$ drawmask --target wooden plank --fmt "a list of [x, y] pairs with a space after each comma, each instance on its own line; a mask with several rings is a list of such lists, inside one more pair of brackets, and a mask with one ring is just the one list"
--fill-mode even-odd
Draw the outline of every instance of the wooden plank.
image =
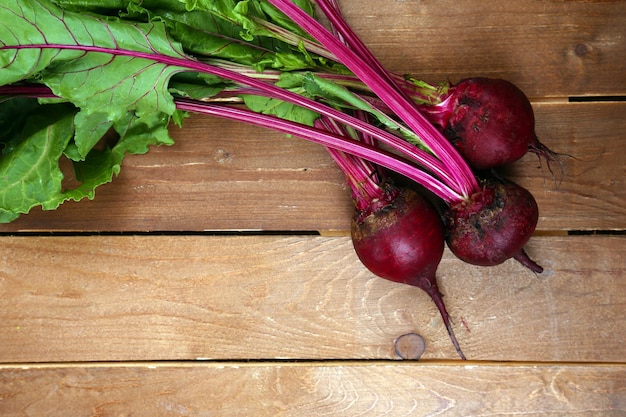
[[623, 115], [626, 110], [626, 103], [598, 103], [588, 106], [582, 103], [570, 103], [566, 105], [555, 103], [541, 103], [535, 105], [537, 134], [541, 141], [556, 151], [572, 155], [563, 157], [564, 165], [564, 176], [559, 176], [557, 167], [555, 171], [558, 181], [554, 181], [543, 163], [543, 169], [538, 169], [539, 163], [535, 155], [530, 154], [504, 172], [513, 179], [534, 193], [540, 208], [540, 219], [537, 227], [541, 230], [626, 230], [626, 143], [616, 133], [626, 126], [626, 119]]
[[361, 416], [450, 415], [470, 417], [475, 416], [517, 414], [525, 416], [583, 416], [614, 417], [623, 416], [626, 409], [626, 367], [622, 365], [593, 366], [575, 365], [485, 365], [457, 366], [415, 363], [331, 364], [298, 364], [276, 363], [251, 364], [229, 363], [220, 364], [174, 363], [170, 364], [126, 364], [119, 366], [112, 364], [95, 365], [38, 367], [4, 367], [0, 369], [0, 411], [4, 417], [31, 416], [100, 416], [139, 415], [162, 416], [176, 415], [263, 416]]
[[[0, 225], [0, 231], [62, 230], [67, 231], [190, 231], [235, 229], [277, 230], [348, 230], [352, 211], [348, 192], [343, 185], [343, 178], [323, 148], [296, 138], [287, 138], [267, 130], [195, 115], [189, 119], [183, 129], [172, 128], [177, 143], [173, 147], [153, 149], [146, 155], [128, 157], [118, 178], [98, 191], [95, 200], [64, 204], [55, 212], [34, 211], [10, 224]], [[618, 133], [626, 130], [626, 103], [535, 103], [539, 138], [554, 150], [576, 156], [565, 160], [565, 177], [557, 187], [546, 169], [538, 169], [537, 157], [529, 155], [514, 165], [509, 174], [536, 195], [541, 212], [539, 230], [626, 230], [626, 176], [624, 159], [626, 143]]]
[[562, 97], [582, 95], [626, 95], [626, 72], [623, 64], [626, 60], [626, 4], [622, 1], [534, 1], [530, 0], [510, 1], [490, 0], [454, 1], [383, 0], [349, 1], [343, 0], [341, 5], [348, 22], [386, 67], [401, 73], [412, 73], [431, 82], [454, 81], [473, 76], [501, 77], [518, 84], [530, 97]]
[[[459, 362], [435, 309], [422, 291], [375, 278], [357, 260], [346, 232], [352, 210], [343, 179], [322, 148], [269, 131], [197, 116], [188, 120], [184, 130], [172, 129], [177, 145], [128, 158], [119, 178], [99, 192], [96, 201], [65, 205], [58, 212], [32, 214], [0, 229], [0, 416], [165, 415], [434, 415], [623, 416], [626, 409], [626, 309], [626, 236], [556, 236], [570, 230], [626, 230], [626, 143], [620, 135], [626, 126], [626, 103], [567, 103], [564, 97], [588, 95], [626, 96], [626, 1], [495, 1], [342, 0], [342, 6], [351, 24], [390, 70], [414, 73], [432, 82], [478, 75], [507, 78], [517, 84], [534, 100], [539, 138], [556, 150], [576, 156], [565, 161], [565, 178], [557, 186], [531, 155], [505, 172], [535, 193], [541, 210], [538, 232], [526, 249], [547, 271], [537, 277], [512, 261], [493, 268], [470, 267], [446, 253], [437, 275], [460, 342], [471, 362]], [[394, 361], [393, 339], [414, 331], [427, 341], [422, 362]], [[181, 235], [113, 236], [7, 236], [26, 231], [128, 231], [174, 231]], [[291, 236], [236, 236], [183, 234], [203, 230], [286, 230]], [[297, 230], [338, 231], [333, 238], [297, 234]]]
[[[226, 359], [394, 359], [393, 339], [411, 331], [422, 335], [428, 344], [424, 358], [458, 359], [434, 307], [421, 290], [376, 278], [364, 269], [355, 256], [349, 239], [305, 236], [280, 237], [190, 236], [86, 236], [78, 237], [1, 237], [0, 273], [0, 362], [37, 362]], [[491, 268], [470, 267], [446, 253], [438, 273], [440, 286], [455, 324], [454, 328], [468, 358], [478, 360], [529, 361], [624, 362], [626, 288], [625, 237], [534, 237], [526, 249], [547, 271], [538, 277], [513, 261]]]

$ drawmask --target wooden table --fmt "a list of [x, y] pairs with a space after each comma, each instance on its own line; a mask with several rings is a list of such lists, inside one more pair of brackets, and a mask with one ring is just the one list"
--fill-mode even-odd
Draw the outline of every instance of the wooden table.
[[[322, 147], [266, 130], [199, 116], [189, 118], [183, 129], [171, 128], [177, 144], [126, 159], [120, 176], [97, 192], [96, 200], [65, 204], [57, 212], [34, 212], [0, 228], [0, 416], [158, 416], [165, 415], [278, 416], [427, 415], [626, 416], [626, 197], [625, 174], [626, 138], [626, 1], [500, 1], [342, 0], [342, 7], [351, 25], [390, 70], [413, 73], [431, 82], [474, 76], [503, 77], [515, 83], [530, 96], [536, 113], [538, 138], [552, 148], [573, 156], [565, 159], [563, 180], [559, 182], [530, 154], [506, 171], [508, 175], [533, 192], [541, 208], [538, 229], [526, 249], [547, 271], [537, 276], [512, 261], [490, 268], [468, 267], [446, 252], [437, 275], [468, 363], [457, 358], [435, 308], [422, 291], [373, 277], [356, 259], [347, 230], [353, 209], [341, 175]], [[394, 352], [393, 339], [410, 331], [422, 335], [428, 346], [420, 361], [400, 361]]]

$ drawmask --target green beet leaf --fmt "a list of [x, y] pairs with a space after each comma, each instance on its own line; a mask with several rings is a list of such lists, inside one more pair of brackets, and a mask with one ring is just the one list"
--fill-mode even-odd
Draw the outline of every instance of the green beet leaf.
[[59, 105], [49, 105], [46, 112], [37, 112], [25, 117], [22, 131], [15, 135], [12, 139], [12, 145], [0, 160], [0, 222], [9, 222], [36, 206], [40, 205], [45, 209], [55, 209], [65, 198], [62, 193], [62, 184], [63, 176], [58, 162], [74, 132], [73, 124], [74, 110], [71, 106]]
[[[172, 117], [177, 115], [173, 98], [168, 89], [169, 79], [183, 69], [151, 58], [155, 56], [188, 59], [179, 44], [169, 39], [163, 22], [138, 23], [111, 17], [100, 17], [63, 10], [48, 0], [5, 0], [0, 11], [0, 85], [23, 82], [47, 85], [60, 100], [71, 103], [62, 107], [72, 110], [58, 120], [46, 118], [51, 108], [50, 104], [40, 107], [41, 117], [31, 117], [28, 121], [18, 118], [4, 122], [7, 131], [16, 132], [28, 124], [28, 129], [20, 131], [19, 139], [5, 138], [2, 144], [0, 195], [0, 221], [6, 222], [38, 205], [51, 210], [67, 199], [93, 198], [94, 189], [117, 174], [125, 153], [145, 153], [149, 146], [173, 143], [166, 129]], [[73, 190], [61, 190], [62, 174], [58, 166], [62, 154], [71, 159], [82, 184]], [[94, 147], [111, 129], [118, 133], [119, 139], [113, 148], [95, 151]]]

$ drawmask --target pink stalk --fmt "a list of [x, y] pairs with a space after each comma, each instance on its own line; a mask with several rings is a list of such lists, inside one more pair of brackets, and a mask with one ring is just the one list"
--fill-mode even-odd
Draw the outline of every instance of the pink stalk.
[[[182, 99], [175, 99], [176, 104], [179, 109], [194, 112], [209, 114], [239, 120], [292, 134], [317, 143], [349, 153], [354, 154], [349, 148], [353, 147], [358, 148], [367, 147], [367, 150], [360, 149], [356, 151], [358, 155], [376, 164], [393, 170], [417, 182], [447, 202], [457, 201], [460, 197], [457, 193], [424, 171], [410, 164], [407, 160], [396, 155], [382, 150], [372, 145], [364, 144], [335, 135], [332, 139], [324, 135], [328, 132], [313, 130], [308, 126], [278, 118], [257, 114], [253, 112], [240, 110], [239, 113], [234, 109], [223, 106], [218, 106], [207, 102]], [[30, 86], [10, 85], [8, 86], [0, 86], [0, 94], [50, 98], [56, 97], [47, 86]], [[375, 129], [365, 134], [370, 134], [374, 137], [380, 138]], [[263, 92], [250, 89], [247, 93], [262, 94]], [[398, 166], [394, 167], [392, 159], [398, 160]], [[400, 141], [411, 148], [418, 149], [402, 141]], [[359, 120], [365, 125], [374, 128], [373, 126]], [[383, 160], [378, 160], [377, 152]], [[348, 116], [343, 113], [339, 112], [342, 116]], [[432, 158], [432, 156], [425, 154], [428, 158]], [[314, 137], [317, 133], [321, 137]], [[288, 129], [294, 128], [293, 132]]]
[[[327, 148], [330, 155], [344, 174], [351, 189], [352, 196], [356, 209], [360, 211], [364, 210], [371, 205], [372, 201], [379, 200], [383, 198], [384, 191], [381, 187], [377, 169], [373, 164], [368, 161], [337, 150], [333, 148]], [[330, 118], [323, 117], [316, 120], [315, 126], [319, 128], [345, 137], [352, 136], [344, 127]]]
[[[412, 101], [407, 99], [403, 93], [399, 92], [395, 85], [388, 82], [380, 74], [378, 69], [373, 67], [339, 40], [316, 20], [307, 14], [296, 5], [287, 0], [267, 0], [289, 17], [332, 53], [388, 105], [390, 109], [414, 131], [431, 150], [450, 170], [450, 174], [456, 179], [457, 185], [461, 188], [463, 196], [467, 197], [479, 189], [476, 179], [468, 165], [453, 147], [443, 136], [417, 109]], [[348, 29], [339, 22], [332, 21], [333, 25]], [[331, 13], [328, 18], [337, 17]]]
[[373, 69], [390, 85], [397, 88], [397, 85], [391, 74], [375, 57], [362, 41], [351, 28], [343, 18], [338, 5], [334, 0], [316, 0], [315, 2], [329, 20], [336, 37], [345, 45], [349, 48]]
[[[287, 134], [294, 135], [329, 148], [352, 155], [396, 172], [420, 184], [437, 196], [448, 203], [458, 200], [459, 196], [451, 189], [401, 156], [381, 149], [371, 144], [365, 143], [352, 139], [345, 135], [334, 134], [322, 129], [313, 127], [272, 116], [261, 114], [247, 110], [190, 99], [176, 98], [175, 103], [179, 110], [211, 115], [223, 118], [240, 121], [259, 126], [276, 130]], [[0, 95], [29, 97], [36, 98], [57, 98], [47, 86], [31, 86], [9, 85], [0, 87]], [[359, 169], [369, 175], [374, 171], [364, 164]], [[333, 119], [327, 118], [326, 127], [331, 120], [334, 126], [338, 126]]]
[[443, 200], [449, 203], [460, 197], [454, 191], [414, 165], [402, 157], [374, 146], [369, 145], [313, 127], [269, 115], [261, 114], [244, 109], [184, 99], [176, 99], [176, 105], [178, 109], [186, 111], [211, 115], [247, 123], [268, 128], [305, 139], [315, 143], [365, 159], [375, 164], [396, 172], [421, 185]]
[[[313, 0], [331, 22], [332, 31], [345, 45], [351, 49], [373, 68], [377, 69], [382, 76], [392, 85], [396, 87], [401, 93], [422, 103], [429, 102], [432, 97], [432, 94], [425, 94], [420, 91], [416, 91], [416, 85], [410, 81], [406, 80], [404, 76], [388, 71], [372, 53], [346, 22], [341, 12], [339, 5], [336, 0]], [[436, 88], [421, 81], [419, 82], [431, 91], [436, 91]], [[319, 46], [314, 50], [319, 51]]]
[[[269, 128], [299, 137], [322, 145], [336, 152], [342, 152], [357, 157], [350, 162], [353, 166], [352, 176], [360, 181], [365, 177], [370, 177], [376, 171], [363, 161], [359, 162], [358, 158], [362, 158], [373, 163], [394, 171], [422, 185], [446, 202], [450, 202], [459, 197], [455, 192], [400, 156], [383, 150], [373, 145], [348, 138], [347, 134], [328, 133], [327, 129], [339, 131], [340, 127], [332, 118], [325, 118], [322, 124], [323, 129], [313, 127], [271, 116], [256, 113], [249, 110], [236, 108], [195, 100], [175, 98], [176, 107], [180, 110], [211, 115], [223, 118], [240, 121], [259, 126]], [[36, 98], [57, 98], [48, 87], [39, 85], [26, 86], [14, 85], [0, 86], [0, 95], [29, 97]], [[370, 195], [376, 196], [375, 183], [373, 179], [369, 184], [365, 184]]]
[[185, 70], [189, 70], [213, 75], [258, 89], [258, 93], [289, 102], [312, 110], [322, 115], [336, 119], [358, 130], [364, 131], [405, 155], [446, 181], [448, 185], [439, 188], [454, 190], [452, 195], [448, 195], [447, 201], [457, 200], [465, 196], [463, 188], [459, 187], [457, 182], [449, 181], [455, 175], [447, 170], [444, 164], [436, 158], [397, 137], [331, 107], [263, 81], [239, 73], [231, 70], [211, 65], [185, 57], [170, 56], [152, 52], [142, 52], [120, 49], [86, 45], [65, 44], [30, 44], [15, 46], [4, 46], [0, 49], [62, 49], [77, 50], [123, 56], [131, 56], [181, 68], [181, 72]]

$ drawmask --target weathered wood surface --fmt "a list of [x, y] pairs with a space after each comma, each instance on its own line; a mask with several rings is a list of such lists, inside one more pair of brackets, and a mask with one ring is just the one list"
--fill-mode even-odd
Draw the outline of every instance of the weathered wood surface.
[[[238, 415], [427, 415], [626, 416], [626, 381], [624, 343], [626, 339], [626, 236], [626, 169], [626, 102], [626, 1], [375, 0], [340, 1], [351, 26], [390, 70], [415, 74], [431, 82], [475, 76], [503, 77], [519, 85], [530, 97], [536, 112], [538, 137], [554, 150], [575, 156], [564, 160], [565, 175], [558, 186], [530, 155], [505, 172], [533, 192], [542, 211], [537, 234], [528, 245], [529, 253], [547, 268], [537, 277], [512, 261], [491, 269], [463, 265], [446, 252], [438, 274], [462, 349], [474, 362], [459, 362], [434, 307], [422, 291], [377, 279], [359, 265], [346, 234], [352, 209], [341, 175], [321, 147], [265, 130], [198, 116], [188, 119], [183, 130], [172, 129], [177, 145], [126, 159], [120, 176], [99, 191], [95, 201], [66, 204], [54, 213], [35, 211], [0, 229], [0, 416]], [[393, 339], [406, 332], [417, 332], [427, 340], [423, 363], [394, 362]], [[206, 230], [315, 231], [338, 231], [337, 235], [214, 236], [189, 233]], [[141, 236], [72, 236], [82, 232], [174, 232]], [[615, 236], [566, 236], [573, 230], [615, 231]], [[610, 102], [568, 102], [568, 97], [605, 96]], [[41, 237], [21, 233], [67, 231], [70, 236]]]
[[301, 364], [277, 363], [248, 364], [234, 363], [214, 364], [196, 363], [102, 365], [0, 367], [0, 410], [4, 417], [127, 416], [251, 416], [267, 417], [286, 416], [415, 416], [448, 415], [469, 417], [491, 415], [509, 415], [512, 409], [519, 416], [556, 416], [569, 417], [575, 415], [606, 417], [622, 417], [626, 408], [626, 367], [619, 365], [604, 366], [507, 364], [495, 365], [471, 364], [467, 366], [385, 362], [366, 364], [357, 363]]
[[[62, 230], [67, 231], [143, 231], [262, 230], [347, 230], [352, 210], [348, 191], [343, 186], [343, 177], [323, 148], [296, 138], [286, 138], [276, 132], [203, 116], [187, 119], [185, 129], [172, 128], [177, 145], [153, 149], [148, 154], [128, 157], [118, 178], [98, 190], [96, 200], [65, 204], [54, 212], [35, 211], [9, 224], [0, 225], [0, 231]], [[536, 196], [541, 212], [538, 230], [626, 230], [626, 142], [620, 133], [626, 131], [626, 103], [536, 103], [537, 135], [554, 150], [571, 154], [574, 158], [563, 157], [565, 177], [557, 184], [546, 167], [540, 168], [536, 155], [528, 155], [509, 169], [510, 176], [529, 189]]]
[[413, 73], [433, 83], [447, 79], [456, 80], [477, 75], [506, 78], [517, 84], [531, 97], [562, 97], [588, 95], [626, 95], [626, 35], [626, 3], [622, 1], [588, 0], [567, 1], [561, 0], [534, 1], [528, 0], [514, 1], [395, 0], [391, 1], [341, 1], [342, 9], [349, 23], [386, 67], [401, 73]]
[[[143, 236], [127, 237], [82, 236], [76, 237], [3, 237], [0, 295], [0, 362], [122, 361], [220, 359], [394, 359], [393, 339], [412, 331], [422, 335], [428, 344], [424, 359], [458, 359], [433, 304], [421, 290], [385, 281], [367, 272], [356, 257], [348, 237], [282, 236], [221, 237], [217, 236]], [[539, 277], [512, 261], [493, 268], [470, 267], [447, 254], [437, 274], [465, 356], [473, 360], [510, 361], [625, 362], [626, 261], [626, 237], [534, 237], [527, 249], [547, 270]]]

